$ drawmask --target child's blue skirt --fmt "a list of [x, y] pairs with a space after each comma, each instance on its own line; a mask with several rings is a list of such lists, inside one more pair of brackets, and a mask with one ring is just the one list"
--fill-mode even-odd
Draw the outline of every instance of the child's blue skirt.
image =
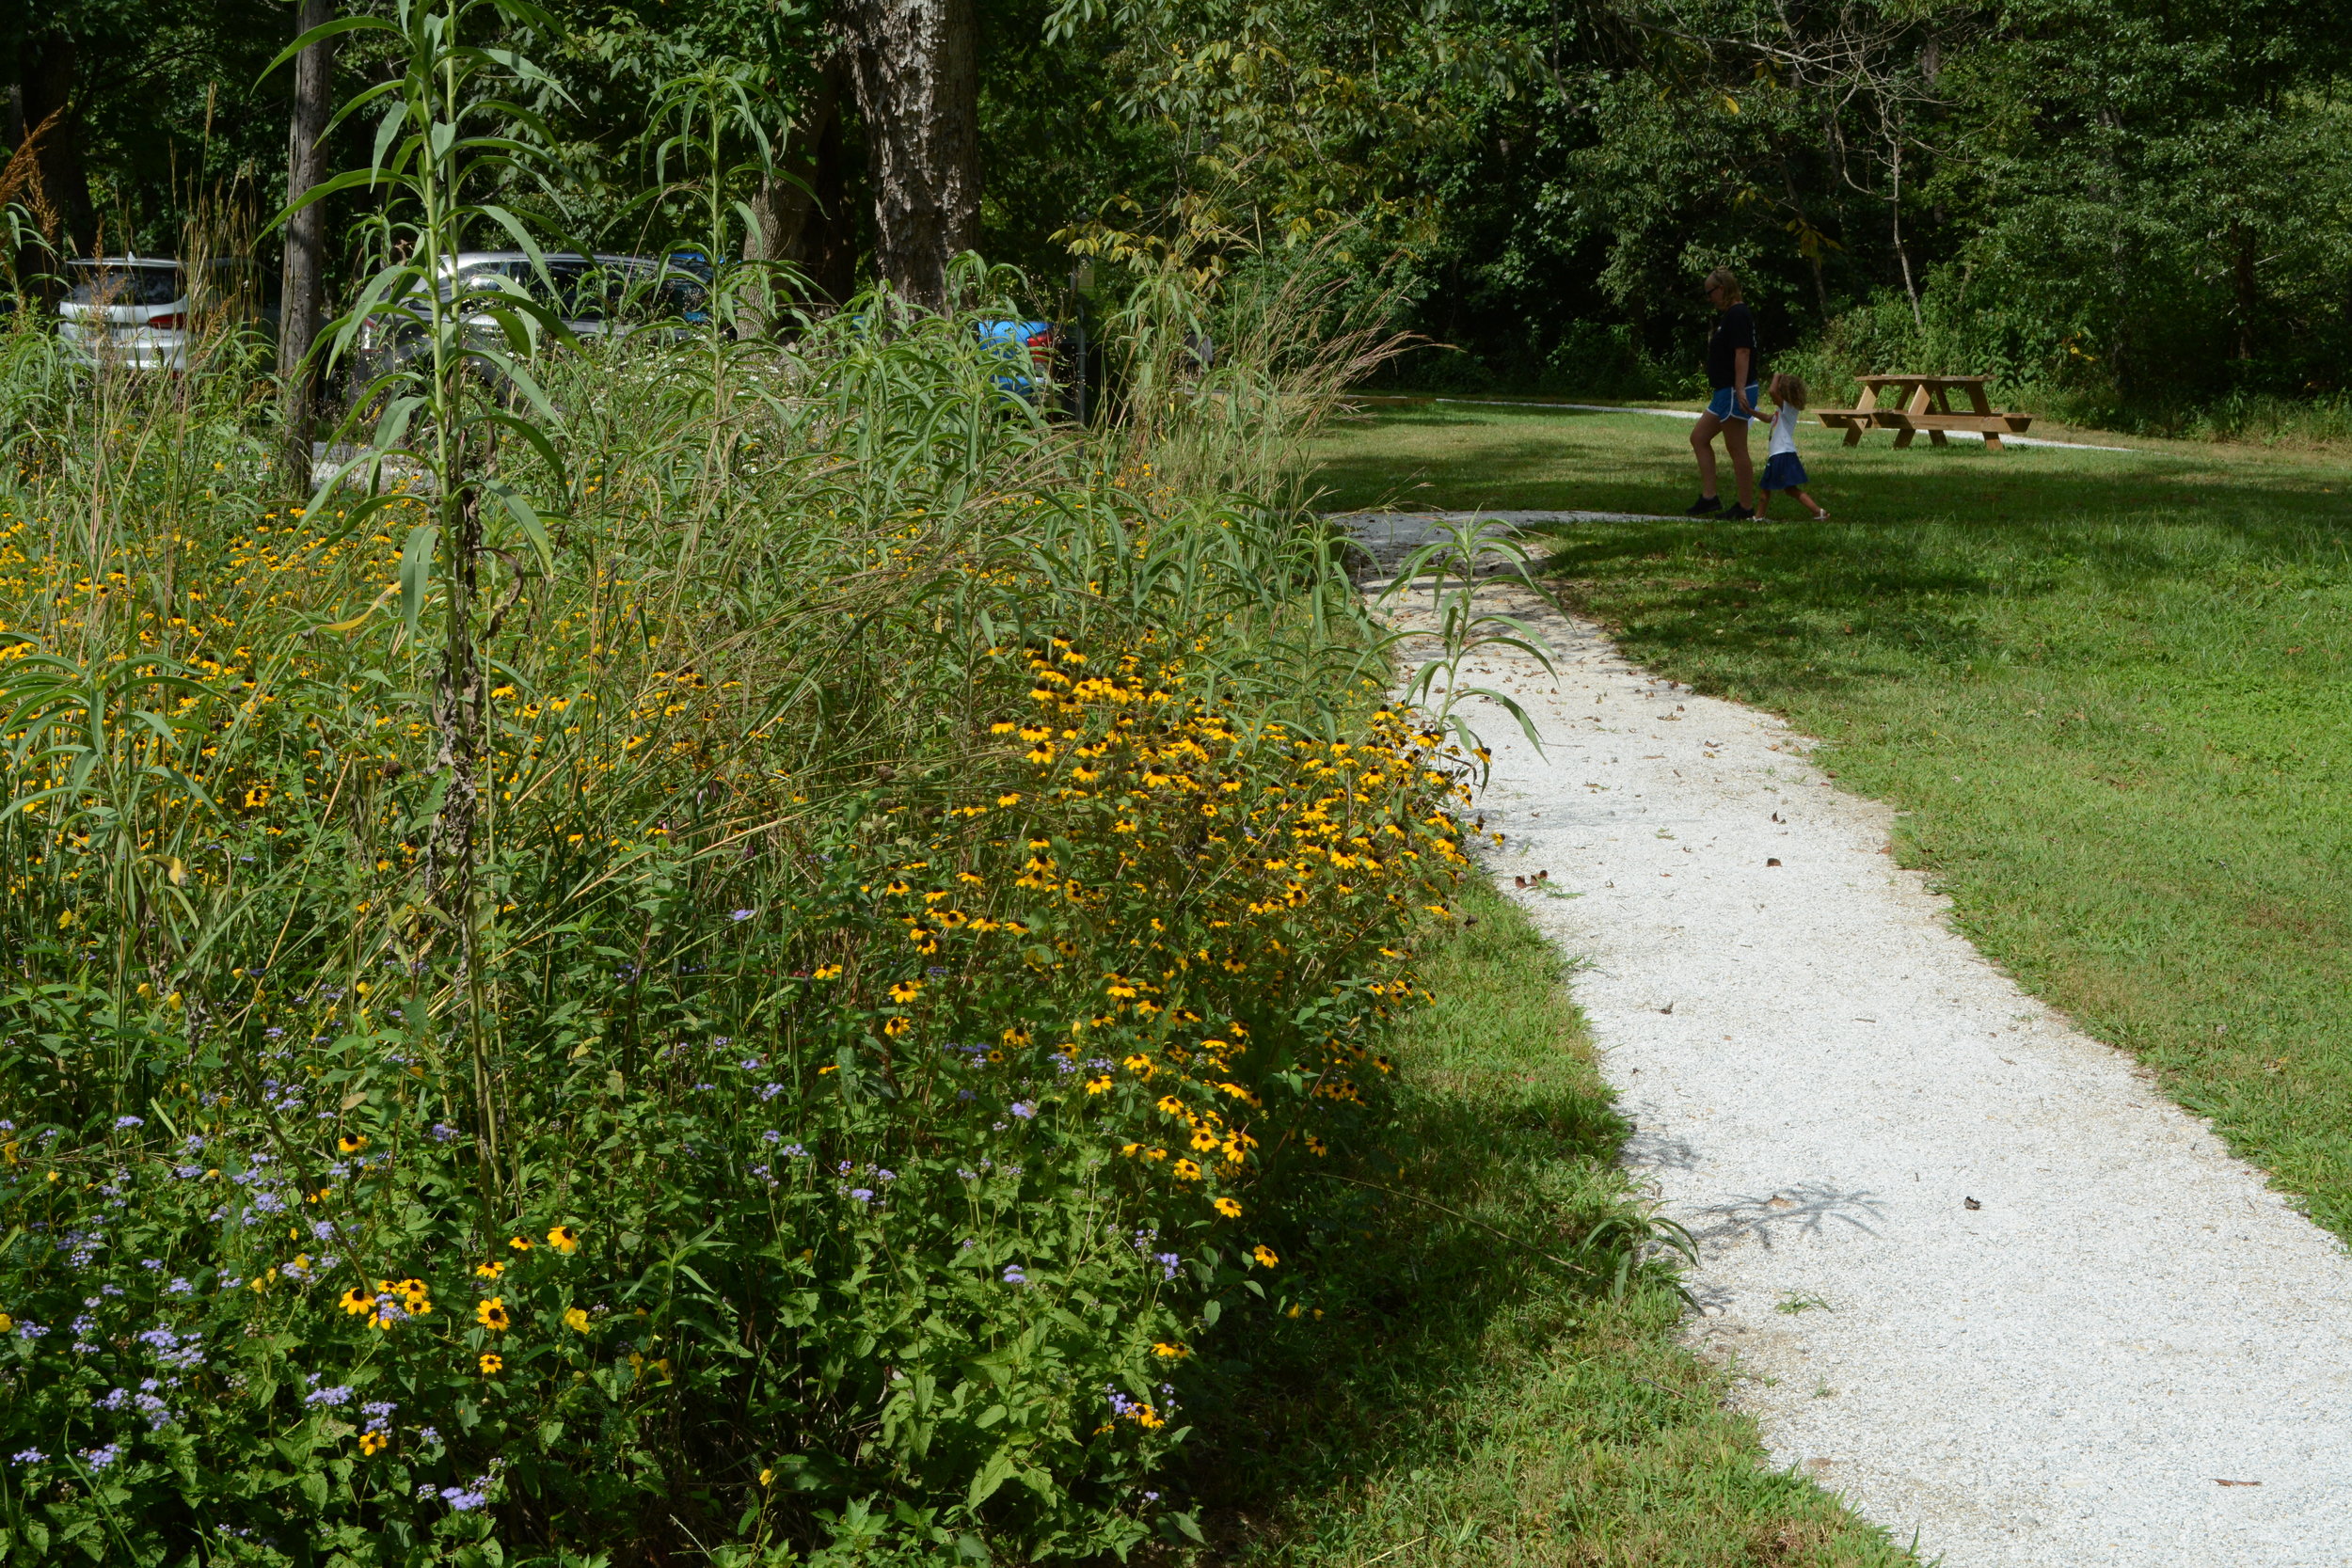
[[1760, 481], [1760, 488], [1767, 491], [1788, 491], [1802, 488], [1807, 482], [1807, 476], [1798, 455], [1793, 452], [1781, 452], [1769, 457]]

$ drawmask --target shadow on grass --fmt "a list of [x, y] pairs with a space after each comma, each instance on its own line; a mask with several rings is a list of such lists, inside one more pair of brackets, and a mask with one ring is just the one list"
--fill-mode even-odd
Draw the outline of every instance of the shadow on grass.
[[[2282, 515], [2185, 517], [2171, 513], [2036, 522], [1943, 521], [1864, 530], [1843, 523], [1738, 524], [1712, 522], [1597, 525], [1559, 531], [1546, 569], [1644, 657], [1690, 658], [1722, 669], [1769, 669], [1772, 687], [1786, 694], [1833, 694], [1847, 687], [1902, 678], [1925, 665], [1957, 667], [1995, 660], [2067, 664], [2076, 649], [2104, 665], [2116, 660], [2115, 639], [2136, 632], [2131, 624], [2069, 625], [2068, 607], [2087, 597], [2129, 596], [2153, 603], [2174, 586], [2209, 594], [2238, 578], [2249, 592], [2278, 591], [2281, 576], [2352, 578], [2348, 531], [2290, 509]], [[2172, 657], [2161, 626], [2132, 657], [2158, 662]]]
[[1907, 1561], [1805, 1481], [1764, 1467], [1749, 1423], [1722, 1410], [1716, 1373], [1677, 1345], [1682, 1303], [1666, 1272], [1636, 1255], [1649, 1229], [1615, 1161], [1627, 1132], [1594, 1068], [1554, 954], [1519, 913], [1480, 885], [1463, 902], [1477, 923], [1430, 967], [1438, 1004], [1406, 1024], [1396, 1046], [1400, 1078], [1389, 1159], [1361, 1162], [1342, 1173], [1372, 1187], [1333, 1180], [1282, 1272], [1299, 1281], [1295, 1299], [1271, 1301], [1275, 1328], [1255, 1361], [1208, 1366], [1200, 1404], [1229, 1413], [1193, 1439], [1189, 1482], [1204, 1505], [1214, 1558], [1262, 1563], [1644, 1562], [1701, 1564]]

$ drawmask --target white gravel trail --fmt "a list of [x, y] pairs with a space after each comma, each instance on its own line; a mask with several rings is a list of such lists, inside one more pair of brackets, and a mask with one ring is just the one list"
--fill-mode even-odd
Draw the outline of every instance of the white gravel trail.
[[[1701, 1243], [1693, 1340], [1738, 1370], [1736, 1399], [1758, 1417], [1773, 1461], [1801, 1468], [1931, 1560], [1960, 1568], [2352, 1564], [2352, 1259], [2118, 1052], [2087, 1037], [1986, 961], [1947, 924], [1946, 903], [1887, 856], [1889, 810], [1841, 792], [1805, 758], [1811, 743], [1768, 714], [1689, 692], [1631, 667], [1590, 624], [1562, 619], [1499, 585], [1480, 593], [1540, 622], [1559, 655], [1559, 689], [1519, 655], [1472, 660], [1461, 679], [1512, 689], [1540, 726], [1542, 755], [1491, 705], [1472, 713], [1495, 757], [1482, 809], [1509, 838], [1489, 869], [1580, 969], [1573, 983], [1635, 1134], [1627, 1155]], [[1513, 880], [1543, 870], [1549, 882], [1514, 894]]]

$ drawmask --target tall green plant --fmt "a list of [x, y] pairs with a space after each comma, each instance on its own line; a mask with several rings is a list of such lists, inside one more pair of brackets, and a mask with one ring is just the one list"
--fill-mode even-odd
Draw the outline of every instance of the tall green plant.
[[[348, 101], [334, 124], [375, 111], [372, 159], [309, 190], [278, 220], [346, 190], [366, 190], [383, 202], [387, 259], [360, 286], [354, 308], [331, 325], [334, 357], [374, 350], [358, 408], [375, 410], [366, 445], [321, 482], [308, 510], [321, 516], [345, 483], [364, 471], [373, 483], [395, 455], [416, 466], [432, 517], [409, 528], [401, 551], [398, 594], [408, 638], [420, 638], [429, 600], [440, 597], [439, 658], [430, 705], [437, 774], [425, 873], [433, 927], [418, 932], [412, 963], [444, 944], [454, 947], [475, 1061], [485, 1171], [498, 1170], [498, 1129], [484, 1019], [490, 1006], [481, 958], [494, 915], [477, 878], [488, 667], [485, 654], [528, 576], [518, 539], [545, 575], [554, 568], [546, 517], [566, 510], [570, 481], [548, 430], [557, 415], [528, 361], [542, 341], [571, 339], [555, 307], [500, 272], [459, 265], [475, 234], [499, 231], [518, 245], [553, 294], [546, 256], [520, 216], [487, 195], [500, 178], [542, 179], [549, 169], [545, 125], [511, 90], [521, 86], [561, 94], [554, 81], [514, 48], [469, 40], [488, 24], [548, 24], [548, 17], [524, 0], [396, 0], [390, 17], [344, 17], [303, 35], [273, 65], [343, 32], [381, 35], [393, 49], [397, 73]], [[340, 511], [342, 536], [356, 533], [405, 496], [381, 488]], [[541, 460], [536, 479], [510, 458], [517, 447]], [[485, 575], [504, 577], [504, 597], [490, 605]]]

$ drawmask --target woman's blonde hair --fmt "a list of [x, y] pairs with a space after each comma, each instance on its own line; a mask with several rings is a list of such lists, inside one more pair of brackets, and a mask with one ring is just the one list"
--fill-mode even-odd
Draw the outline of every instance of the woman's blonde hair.
[[1738, 276], [1730, 268], [1718, 266], [1706, 276], [1703, 286], [1708, 291], [1722, 289], [1732, 303], [1741, 303], [1743, 296]]
[[1800, 410], [1806, 409], [1809, 399], [1809, 391], [1805, 383], [1800, 376], [1780, 372], [1772, 376], [1771, 389], [1775, 398]]

